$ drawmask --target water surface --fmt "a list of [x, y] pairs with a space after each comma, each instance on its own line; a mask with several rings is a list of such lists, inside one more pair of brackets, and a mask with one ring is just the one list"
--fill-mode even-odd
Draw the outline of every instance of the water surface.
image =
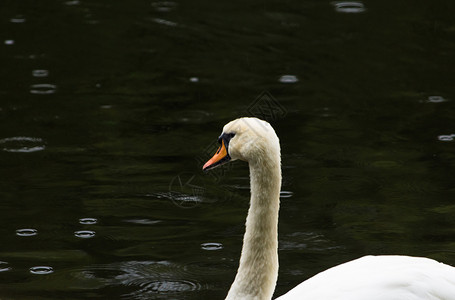
[[7, 1], [0, 8], [0, 178], [0, 298], [13, 299], [223, 299], [236, 273], [249, 197], [248, 167], [241, 161], [207, 175], [201, 172], [201, 166], [216, 147], [216, 139], [225, 123], [240, 116], [255, 115], [271, 122], [281, 139], [283, 165], [283, 185], [279, 234], [280, 273], [275, 296], [281, 295], [301, 281], [332, 266], [366, 254], [397, 254], [427, 256], [455, 266], [454, 176], [455, 96], [455, 39], [454, 4], [450, 1], [417, 2], [413, 1], [323, 1], [251, 2], [101, 1]]

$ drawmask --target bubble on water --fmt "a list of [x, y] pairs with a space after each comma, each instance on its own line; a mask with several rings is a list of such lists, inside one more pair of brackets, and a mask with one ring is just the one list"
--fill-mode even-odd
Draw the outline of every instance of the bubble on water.
[[80, 231], [76, 231], [74, 234], [76, 237], [85, 239], [92, 238], [95, 236], [95, 232], [94, 231], [86, 230], [82, 230]]
[[19, 137], [12, 137], [0, 139], [0, 147], [2, 147], [2, 150], [7, 152], [26, 153], [41, 151], [45, 149], [44, 141], [40, 138], [17, 136]]
[[29, 269], [31, 274], [42, 275], [50, 274], [54, 272], [53, 268], [49, 266], [34, 266]]
[[48, 70], [40, 69], [36, 69], [38, 70], [33, 70], [32, 72], [32, 76], [35, 77], [47, 77], [49, 75], [49, 71]]
[[15, 41], [10, 39], [6, 40], [4, 42], [5, 45], [14, 45], [15, 43]]
[[81, 218], [80, 220], [79, 218], [79, 223], [85, 225], [91, 225], [96, 224], [98, 220], [95, 218]]
[[16, 234], [17, 236], [26, 237], [35, 236], [39, 233], [38, 232], [36, 229], [28, 228], [23, 228], [25, 229], [20, 229], [16, 230]]
[[365, 5], [361, 2], [353, 1], [350, 1], [346, 2], [332, 2], [333, 6], [334, 4], [335, 10], [336, 12], [345, 13], [361, 13], [366, 11]]
[[209, 243], [205, 243], [201, 244], [201, 249], [205, 250], [210, 251], [220, 250], [223, 249], [223, 245], [221, 243], [211, 242], [207, 242]]
[[38, 94], [42, 95], [53, 94], [56, 92], [57, 86], [53, 84], [35, 84], [30, 86], [30, 93], [33, 94]]
[[199, 82], [199, 78], [197, 77], [190, 77], [189, 80], [190, 82], [195, 83]]
[[297, 77], [294, 75], [283, 75], [279, 78], [279, 82], [284, 83], [295, 83], [299, 81]]

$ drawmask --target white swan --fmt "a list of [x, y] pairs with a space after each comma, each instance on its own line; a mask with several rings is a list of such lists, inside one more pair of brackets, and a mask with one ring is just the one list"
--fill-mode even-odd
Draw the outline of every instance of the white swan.
[[[279, 196], [281, 185], [280, 147], [278, 137], [269, 123], [255, 118], [240, 118], [225, 125], [219, 140], [221, 146], [213, 157], [203, 166], [203, 170], [208, 170], [232, 160], [240, 159], [248, 162], [250, 171], [251, 196], [250, 205], [246, 222], [246, 229], [238, 271], [226, 299], [251, 300], [270, 300], [273, 294], [278, 274], [277, 229], [279, 205]], [[320, 300], [455, 300], [455, 268], [427, 258], [400, 256], [366, 256], [326, 270], [305, 281], [278, 299], [283, 300], [299, 299]]]

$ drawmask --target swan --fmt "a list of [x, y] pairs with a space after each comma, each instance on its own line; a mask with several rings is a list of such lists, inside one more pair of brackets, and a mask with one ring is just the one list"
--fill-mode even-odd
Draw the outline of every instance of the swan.
[[[218, 141], [221, 145], [212, 158], [204, 164], [203, 170], [206, 171], [237, 159], [248, 162], [249, 166], [251, 195], [238, 271], [226, 297], [227, 300], [268, 300], [272, 298], [278, 275], [278, 235], [277, 231], [281, 182], [281, 164], [279, 140], [273, 128], [268, 122], [255, 118], [240, 118], [226, 124]], [[393, 255], [384, 255], [380, 256], [366, 256], [328, 269], [303, 282], [278, 299], [285, 300], [307, 299], [314, 300], [455, 300], [455, 268], [428, 258]]]

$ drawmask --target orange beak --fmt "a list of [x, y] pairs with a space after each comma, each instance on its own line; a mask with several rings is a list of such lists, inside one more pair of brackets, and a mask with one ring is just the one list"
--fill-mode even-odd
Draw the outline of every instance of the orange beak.
[[220, 147], [219, 147], [217, 151], [211, 159], [205, 163], [202, 169], [205, 171], [220, 165], [230, 160], [230, 157], [227, 151], [224, 141], [224, 139], [222, 139], [222, 143]]

